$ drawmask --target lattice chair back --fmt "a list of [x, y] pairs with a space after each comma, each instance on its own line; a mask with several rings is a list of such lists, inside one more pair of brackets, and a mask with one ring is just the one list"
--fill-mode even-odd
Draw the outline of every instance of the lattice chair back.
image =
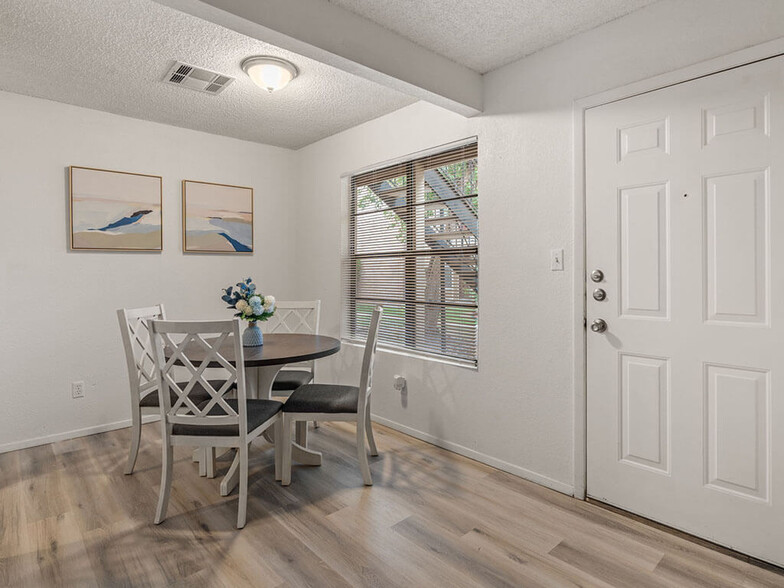
[[[246, 392], [244, 370], [244, 359], [239, 319], [211, 321], [168, 321], [158, 320], [150, 322], [158, 377], [160, 384], [160, 397], [161, 415], [168, 425], [213, 426], [238, 426], [240, 436], [247, 435]], [[206, 402], [196, 404], [189, 395], [198, 384], [210, 395]], [[236, 382], [237, 409], [232, 408], [225, 398]], [[215, 379], [208, 380], [206, 374], [207, 368], [212, 368], [212, 374], [220, 374], [219, 380], [223, 382], [219, 388], [214, 387]], [[188, 380], [177, 382], [174, 371], [177, 367], [185, 367], [177, 374], [187, 373]]]
[[[318, 334], [319, 330], [320, 310], [320, 300], [313, 301], [290, 301], [276, 302], [276, 310], [274, 315], [264, 323], [264, 332], [269, 333], [291, 333]], [[298, 363], [292, 366], [308, 366], [313, 372], [315, 368], [315, 361]]]
[[319, 328], [320, 300], [314, 301], [293, 301], [277, 302], [275, 313], [265, 324], [265, 331], [269, 333], [294, 333], [317, 334]]
[[363, 358], [360, 380], [358, 400], [358, 414], [364, 414], [365, 407], [372, 390], [372, 380], [381, 318], [383, 314], [383, 307], [377, 306], [373, 311], [369, 327]]
[[131, 393], [137, 406], [140, 400], [149, 394], [156, 393], [157, 379], [152, 342], [148, 322], [152, 320], [159, 320], [167, 318], [162, 304], [149, 307], [130, 309], [119, 309], [117, 312], [125, 353]]

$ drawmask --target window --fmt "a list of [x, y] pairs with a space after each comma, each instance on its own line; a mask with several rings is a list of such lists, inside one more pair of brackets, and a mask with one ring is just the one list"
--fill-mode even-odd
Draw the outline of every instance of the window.
[[385, 309], [379, 340], [384, 345], [448, 359], [475, 366], [477, 361], [478, 307], [478, 169], [477, 146], [475, 142], [350, 177], [349, 206], [349, 240], [343, 275], [345, 303], [344, 338], [359, 341], [365, 340], [373, 306], [382, 305]]

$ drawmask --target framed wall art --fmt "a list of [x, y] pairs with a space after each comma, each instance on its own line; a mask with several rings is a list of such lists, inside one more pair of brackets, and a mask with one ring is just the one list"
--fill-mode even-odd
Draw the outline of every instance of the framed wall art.
[[138, 251], [161, 251], [163, 247], [162, 236], [162, 178], [158, 176], [74, 166], [70, 166], [69, 171], [71, 250]]
[[183, 252], [235, 253], [253, 253], [253, 188], [186, 180], [182, 181], [183, 213]]

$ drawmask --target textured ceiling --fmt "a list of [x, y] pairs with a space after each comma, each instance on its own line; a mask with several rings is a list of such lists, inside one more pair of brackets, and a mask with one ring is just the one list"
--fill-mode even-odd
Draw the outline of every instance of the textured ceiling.
[[[0, 89], [147, 120], [284, 147], [297, 148], [415, 102], [413, 98], [358, 77], [302, 57], [147, 0], [1, 0], [0, 5]], [[286, 89], [270, 95], [257, 88], [242, 71], [239, 64], [246, 56], [266, 54], [284, 57], [297, 65], [301, 73]], [[161, 80], [176, 59], [238, 78], [217, 97], [163, 83]]]
[[478, 72], [485, 73], [546, 47], [634, 11], [658, 0], [482, 0], [478, 2], [474, 0], [325, 0], [358, 14], [426, 48]]

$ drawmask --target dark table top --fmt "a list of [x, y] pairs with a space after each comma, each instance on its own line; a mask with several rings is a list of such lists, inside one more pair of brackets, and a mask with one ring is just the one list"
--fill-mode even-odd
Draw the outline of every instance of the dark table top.
[[244, 347], [245, 367], [255, 367], [293, 363], [317, 359], [337, 353], [341, 347], [339, 339], [321, 335], [295, 334], [281, 334], [273, 333], [264, 335], [264, 344], [259, 347]]
[[[245, 367], [259, 367], [301, 362], [325, 357], [337, 353], [342, 345], [338, 339], [321, 335], [272, 333], [263, 335], [264, 345], [257, 347], [243, 347]], [[205, 354], [203, 350], [197, 346], [189, 346], [186, 355], [196, 366], [202, 360]], [[233, 362], [234, 358], [233, 344], [229, 344], [222, 347], [221, 354], [228, 360]]]

